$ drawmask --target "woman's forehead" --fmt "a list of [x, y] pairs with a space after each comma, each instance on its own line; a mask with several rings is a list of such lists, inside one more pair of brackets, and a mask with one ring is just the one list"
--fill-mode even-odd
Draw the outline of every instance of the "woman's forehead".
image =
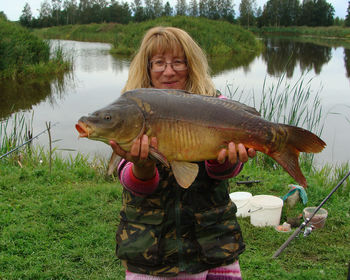
[[167, 54], [170, 54], [175, 57], [181, 57], [185, 56], [184, 51], [182, 47], [179, 43], [174, 43], [166, 42], [168, 43], [158, 41], [156, 44], [152, 44], [151, 48], [150, 49], [150, 57], [159, 56], [163, 56]]

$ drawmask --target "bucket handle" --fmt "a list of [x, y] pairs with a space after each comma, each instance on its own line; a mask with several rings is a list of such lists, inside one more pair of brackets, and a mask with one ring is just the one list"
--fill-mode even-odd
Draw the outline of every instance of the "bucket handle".
[[254, 210], [250, 209], [249, 208], [248, 213], [252, 213], [263, 209], [263, 207], [261, 207], [259, 208]]

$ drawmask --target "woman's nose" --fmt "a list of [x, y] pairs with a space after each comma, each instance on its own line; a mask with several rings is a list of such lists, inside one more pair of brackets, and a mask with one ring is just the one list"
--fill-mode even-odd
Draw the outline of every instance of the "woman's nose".
[[166, 64], [165, 69], [163, 72], [163, 75], [174, 75], [176, 73], [172, 67], [172, 64], [168, 63], [170, 64]]

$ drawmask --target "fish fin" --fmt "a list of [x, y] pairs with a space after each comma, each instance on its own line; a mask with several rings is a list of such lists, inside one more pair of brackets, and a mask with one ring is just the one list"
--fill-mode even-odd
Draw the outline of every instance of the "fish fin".
[[228, 102], [232, 102], [230, 103], [234, 104], [233, 109], [242, 109], [247, 112], [249, 113], [260, 117], [261, 116], [260, 112], [259, 112], [253, 107], [247, 105], [238, 101], [234, 100], [228, 100]]
[[193, 182], [197, 176], [198, 175], [198, 171], [199, 169], [198, 164], [194, 163], [187, 162], [181, 161], [171, 161], [170, 164], [176, 180], [179, 185], [184, 188], [188, 188]]
[[165, 156], [156, 149], [150, 146], [149, 149], [149, 156], [151, 159], [160, 161], [162, 164], [169, 168], [170, 168], [169, 162], [167, 160]]
[[288, 144], [289, 144], [296, 148], [299, 152], [314, 153], [318, 153], [322, 151], [326, 145], [326, 143], [316, 135], [313, 133], [305, 129], [299, 127], [288, 125], [282, 125], [287, 129], [288, 133]]
[[108, 163], [107, 175], [112, 175], [118, 166], [122, 158], [114, 152], [113, 152], [110, 158], [109, 165]]
[[286, 134], [287, 144], [280, 150], [272, 153], [267, 153], [280, 164], [299, 184], [306, 188], [307, 184], [306, 180], [300, 168], [299, 164], [298, 159], [300, 152], [311, 153], [317, 153], [322, 151], [326, 145], [326, 143], [316, 135], [309, 131], [299, 127], [288, 125], [280, 125], [284, 127], [287, 132]]
[[307, 186], [306, 178], [303, 175], [298, 162], [299, 152], [298, 150], [294, 148], [289, 146], [290, 147], [286, 147], [281, 151], [275, 152], [269, 155], [279, 163], [296, 181], [300, 185], [306, 188]]

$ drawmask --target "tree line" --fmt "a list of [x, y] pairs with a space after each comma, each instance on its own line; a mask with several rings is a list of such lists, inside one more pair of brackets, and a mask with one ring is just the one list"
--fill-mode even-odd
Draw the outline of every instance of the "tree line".
[[303, 25], [308, 26], [328, 26], [336, 24], [341, 25], [350, 26], [350, 0], [345, 20], [334, 19], [334, 7], [325, 0], [285, 0], [268, 0], [263, 7], [257, 7], [256, 0], [241, 0], [239, 7], [239, 15], [236, 19], [233, 0], [187, 0], [177, 0], [175, 7], [172, 7], [168, 0], [164, 5], [162, 0], [143, 0], [133, 0], [130, 4], [127, 2], [120, 2], [116, 0], [73, 0], [44, 0], [40, 6], [38, 17], [33, 16], [30, 5], [25, 3], [20, 19], [20, 23], [25, 26], [33, 28], [72, 24], [81, 24], [111, 22], [126, 24], [130, 22], [140, 22], [163, 16], [168, 16], [185, 15], [195, 17], [203, 17], [216, 20], [224, 20], [232, 23], [236, 23], [246, 26], [299, 26]]

